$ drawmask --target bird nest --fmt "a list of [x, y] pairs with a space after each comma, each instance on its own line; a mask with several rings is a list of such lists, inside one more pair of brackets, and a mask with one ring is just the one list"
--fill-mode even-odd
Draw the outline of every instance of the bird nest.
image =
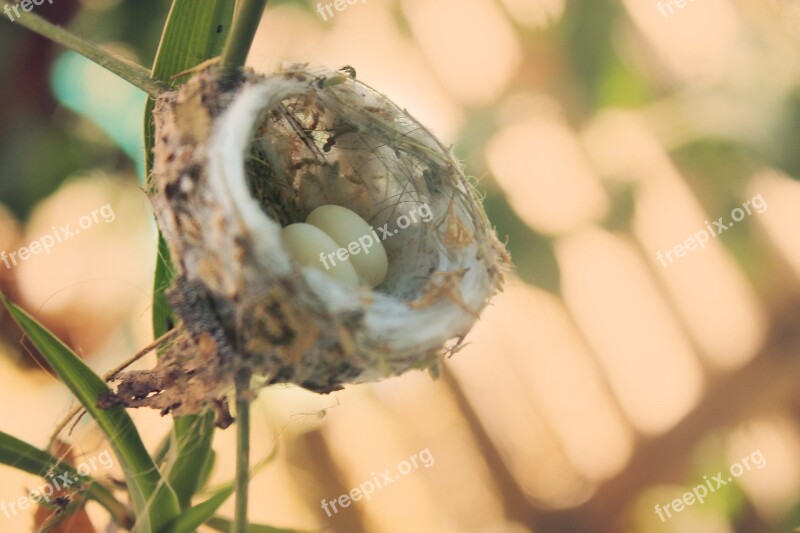
[[[180, 415], [202, 412], [225, 398], [237, 376], [247, 375], [251, 392], [272, 383], [290, 383], [325, 394], [346, 384], [377, 380], [413, 369], [437, 370], [443, 358], [457, 349], [489, 300], [500, 288], [507, 255], [488, 222], [479, 199], [455, 158], [427, 129], [383, 95], [356, 79], [352, 68], [334, 72], [293, 65], [266, 77], [247, 71], [234, 80], [213, 69], [201, 72], [176, 91], [160, 96], [155, 109], [154, 171], [148, 193], [173, 262], [175, 278], [167, 296], [179, 320], [177, 338], [164, 348], [156, 369], [119, 374], [117, 392], [102, 400], [106, 405], [149, 406]], [[346, 287], [317, 269], [301, 266], [289, 256], [279, 230], [288, 224], [301, 221], [316, 207], [326, 204], [342, 205], [358, 214], [376, 230], [390, 262], [386, 279], [374, 289]]]

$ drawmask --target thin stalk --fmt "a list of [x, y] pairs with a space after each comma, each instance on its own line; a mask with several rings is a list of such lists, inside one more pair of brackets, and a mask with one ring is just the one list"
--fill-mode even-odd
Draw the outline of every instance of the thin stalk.
[[240, 0], [241, 4], [237, 9], [233, 26], [223, 49], [221, 67], [227, 70], [234, 70], [244, 65], [268, 0]]
[[231, 533], [245, 533], [248, 525], [247, 513], [248, 501], [249, 475], [250, 427], [250, 409], [249, 390], [250, 376], [249, 372], [242, 372], [237, 376], [236, 383], [237, 436], [237, 450], [235, 486], [236, 494], [234, 518], [231, 529]]
[[[78, 53], [120, 77], [155, 98], [161, 93], [170, 89], [167, 85], [150, 77], [150, 73], [147, 69], [128, 60], [114, 55], [100, 47], [75, 35], [60, 27], [52, 24], [32, 12], [24, 12], [15, 21], [24, 27], [52, 41]], [[0, 0], [0, 7], [8, 6], [10, 8], [17, 4], [11, 4], [5, 0]]]

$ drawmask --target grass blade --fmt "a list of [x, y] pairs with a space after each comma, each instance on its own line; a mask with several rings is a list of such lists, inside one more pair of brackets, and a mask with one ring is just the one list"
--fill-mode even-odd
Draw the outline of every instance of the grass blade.
[[158, 533], [193, 533], [199, 527], [212, 518], [214, 514], [219, 508], [233, 493], [233, 489], [229, 488], [211, 497], [207, 500], [191, 508], [184, 512], [177, 518]]
[[[174, 0], [163, 32], [151, 73], [153, 78], [176, 86], [187, 78], [172, 79], [178, 74], [194, 67], [220, 54], [232, 24], [235, 4], [234, 0]], [[177, 449], [167, 475], [183, 510], [189, 506], [191, 499], [200, 487], [205, 465], [210, 461], [212, 440], [214, 435], [213, 414], [202, 416], [189, 416], [175, 418], [173, 434]], [[163, 238], [159, 232], [159, 251], [156, 267], [153, 303], [153, 330], [156, 338], [172, 328], [174, 321], [165, 294], [173, 279], [169, 250]], [[147, 156], [146, 169], [148, 181], [152, 167], [153, 129], [152, 124], [153, 100], [148, 100], [145, 112], [145, 152]]]
[[97, 375], [61, 341], [18, 306], [9, 301], [0, 292], [0, 299], [14, 319], [28, 336], [61, 380], [67, 386], [97, 423], [105, 435], [122, 467], [137, 516], [137, 531], [149, 532], [158, 530], [178, 515], [180, 510], [176, 496], [170, 486], [162, 479], [159, 471], [144, 446], [133, 422], [122, 407], [103, 409], [97, 407], [98, 396], [110, 391], [105, 382]]
[[221, 53], [232, 23], [235, 3], [233, 0], [174, 0], [162, 36], [152, 71], [152, 77], [170, 83], [173, 76], [217, 56]]
[[47, 452], [39, 449], [10, 435], [0, 432], [0, 463], [37, 476], [47, 479], [48, 473], [66, 474], [68, 478], [79, 480], [77, 486], [86, 487], [86, 495], [108, 510], [115, 524], [128, 530], [133, 524], [133, 518], [127, 507], [116, 499], [109, 489], [91, 478], [78, 473], [75, 468], [67, 463], [60, 461]]
[[[152, 96], [156, 95], [169, 88], [159, 82], [148, 77], [146, 69], [124, 58], [118, 56], [100, 47], [73, 34], [61, 27], [48, 22], [35, 13], [31, 12], [17, 19], [17, 23], [38, 34], [58, 44], [78, 53], [118, 76]], [[6, 9], [17, 4], [11, 4], [5, 0], [0, 0], [0, 7]]]
[[211, 460], [212, 451], [211, 446], [214, 433], [214, 413], [210, 412], [204, 415], [179, 417], [175, 419], [173, 431], [177, 447], [173, 462], [167, 470], [170, 483], [175, 491], [182, 509], [188, 508], [192, 498], [201, 487], [206, 467]]
[[165, 463], [172, 451], [174, 445], [172, 432], [170, 431], [159, 443], [152, 455], [155, 463], [160, 466]]
[[209, 458], [204, 467], [200, 475], [199, 489], [203, 489], [207, 486], [209, 482], [214, 468], [216, 464], [217, 456], [212, 448]]
[[166, 290], [171, 285], [174, 275], [171, 264], [170, 253], [166, 242], [159, 230], [159, 241], [154, 283], [154, 289], [152, 319], [154, 338], [158, 338], [173, 328], [174, 320], [171, 309], [166, 297]]

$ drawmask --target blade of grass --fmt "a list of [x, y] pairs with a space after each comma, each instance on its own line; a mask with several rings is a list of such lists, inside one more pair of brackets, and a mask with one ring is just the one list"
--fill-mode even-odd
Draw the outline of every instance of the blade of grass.
[[132, 420], [123, 408], [100, 409], [97, 405], [98, 396], [110, 392], [105, 382], [97, 375], [73, 352], [55, 336], [19, 307], [8, 300], [1, 292], [0, 299], [13, 318], [28, 336], [61, 380], [67, 386], [97, 423], [105, 435], [122, 467], [137, 516], [137, 531], [149, 532], [156, 531], [178, 515], [180, 510], [176, 496], [169, 485], [162, 479], [159, 471], [148, 453]]
[[173, 433], [171, 431], [165, 435], [159, 443], [152, 455], [155, 463], [160, 466], [167, 460], [174, 446], [173, 439]]
[[39, 449], [10, 435], [0, 432], [0, 463], [37, 476], [47, 479], [47, 473], [66, 474], [68, 478], [79, 480], [76, 486], [85, 486], [88, 497], [97, 502], [109, 512], [114, 523], [122, 528], [129, 529], [133, 523], [133, 517], [127, 507], [116, 499], [110, 490], [92, 478], [79, 474], [73, 466], [57, 459], [47, 452]]
[[214, 514], [221, 506], [233, 493], [233, 489], [229, 488], [192, 507], [184, 512], [158, 533], [193, 533], [199, 527], [212, 518]]
[[234, 13], [234, 0], [174, 0], [161, 39], [151, 74], [152, 78], [169, 83], [179, 84], [181, 80], [173, 81], [172, 77], [212, 58], [220, 55], [229, 32]]
[[[134, 63], [127, 59], [117, 56], [90, 42], [83, 39], [60, 27], [48, 22], [34, 13], [26, 13], [15, 21], [20, 25], [58, 44], [76, 52], [134, 85], [153, 97], [168, 89], [166, 85], [150, 78], [147, 70], [143, 67]], [[0, 7], [13, 5], [4, 0], [0, 0]]]
[[[166, 296], [166, 290], [171, 284], [174, 277], [168, 245], [159, 230], [159, 238], [157, 259], [155, 272], [152, 320], [153, 329], [155, 338], [159, 337], [173, 328], [175, 320]], [[147, 167], [149, 172], [149, 161]], [[145, 142], [150, 142], [148, 138]], [[151, 153], [149, 149], [147, 153]]]
[[[220, 55], [232, 23], [235, 4], [235, 0], [173, 0], [150, 74], [150, 78], [176, 87], [188, 78], [183, 77], [175, 79], [173, 77], [212, 58]], [[148, 99], [144, 114], [145, 130], [146, 178], [149, 182], [152, 165], [152, 152], [154, 135], [152, 119], [154, 100]], [[165, 259], [167, 264], [163, 268], [163, 274], [170, 273], [167, 244], [159, 240], [159, 260]], [[165, 306], [154, 307], [154, 320], [157, 312], [162, 312]], [[161, 321], [156, 326], [156, 336], [160, 335], [159, 329], [164, 327]], [[169, 283], [170, 277], [164, 278]]]
[[[186, 78], [172, 79], [177, 75], [220, 54], [232, 23], [235, 4], [234, 0], [175, 0], [172, 4], [151, 72], [153, 78], [175, 85], [179, 84]], [[175, 417], [173, 429], [173, 442], [177, 444], [174, 454], [174, 461], [166, 472], [170, 483], [174, 489], [183, 510], [188, 507], [194, 495], [201, 486], [204, 467], [210, 461], [212, 440], [214, 434], [213, 413], [202, 416]], [[167, 243], [159, 232], [158, 256], [154, 283], [153, 324], [154, 335], [158, 337], [173, 327], [175, 321], [166, 298], [166, 292], [174, 277]], [[152, 167], [152, 151], [154, 135], [152, 120], [153, 100], [148, 100], [144, 116], [145, 123], [146, 173], [148, 183]]]
[[177, 446], [174, 460], [167, 470], [170, 483], [177, 494], [182, 509], [188, 508], [191, 503], [191, 499], [201, 487], [206, 466], [211, 459], [212, 450], [211, 446], [214, 433], [214, 412], [209, 412], [204, 415], [176, 418], [173, 431]]
[[205, 488], [208, 484], [215, 465], [216, 465], [217, 456], [213, 449], [212, 450], [208, 460], [204, 466], [199, 478], [199, 489], [201, 490]]

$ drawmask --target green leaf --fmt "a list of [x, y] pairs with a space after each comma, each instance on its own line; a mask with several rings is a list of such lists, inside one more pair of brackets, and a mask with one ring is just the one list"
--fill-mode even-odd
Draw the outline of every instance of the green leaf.
[[[306, 530], [302, 530], [279, 528], [263, 525], [253, 524], [249, 524], [246, 529], [246, 533], [313, 533]], [[206, 522], [205, 524], [215, 530], [224, 533], [228, 533], [231, 529], [232, 522], [226, 518], [215, 516]]]
[[57, 459], [47, 452], [0, 431], [0, 463], [46, 479], [53, 474], [64, 475], [73, 480], [79, 480], [74, 486], [79, 487], [85, 487], [86, 495], [91, 499], [97, 502], [109, 511], [114, 522], [119, 526], [127, 529], [131, 527], [133, 519], [127, 507], [117, 500], [111, 492], [106, 487], [89, 477], [79, 474], [73, 466]]
[[235, 2], [231, 0], [175, 0], [172, 5], [155, 60], [152, 74], [153, 78], [169, 82], [171, 77], [216, 56], [220, 55], [233, 20]]
[[216, 465], [217, 455], [212, 449], [208, 459], [200, 475], [199, 480], [199, 489], [204, 489], [208, 484], [215, 465]]
[[[233, 20], [235, 0], [174, 0], [165, 25], [151, 72], [151, 78], [165, 82], [173, 86], [177, 86], [189, 78], [185, 76], [173, 80], [173, 77], [210, 59], [220, 55]], [[144, 115], [145, 128], [146, 180], [148, 180], [152, 169], [153, 128], [152, 115], [154, 100], [148, 99]], [[168, 256], [163, 257], [161, 252], [167, 250], [159, 240], [159, 263], [163, 260], [168, 263], [163, 272], [169, 272]], [[162, 327], [160, 323], [156, 329], [156, 337], [159, 336], [158, 329]], [[154, 308], [154, 314], [158, 309]]]
[[181, 508], [185, 509], [191, 504], [191, 499], [201, 487], [206, 467], [210, 461], [212, 452], [211, 446], [214, 433], [214, 423], [215, 415], [212, 411], [204, 415], [177, 417], [174, 421], [173, 433], [177, 446], [174, 461], [167, 470], [170, 483], [178, 496]]
[[172, 430], [165, 435], [159, 443], [152, 455], [155, 463], [160, 466], [165, 463], [174, 447]]
[[148, 453], [132, 420], [121, 406], [103, 410], [97, 406], [98, 396], [110, 392], [105, 382], [98, 376], [73, 352], [55, 336], [19, 307], [8, 300], [1, 292], [0, 299], [14, 319], [28, 336], [61, 380], [67, 386], [97, 423], [107, 438], [123, 470], [137, 516], [137, 531], [148, 533], [159, 529], [175, 517], [180, 510], [176, 496], [170, 486], [162, 479], [159, 471]]
[[174, 275], [171, 265], [171, 260], [168, 246], [159, 230], [159, 241], [154, 283], [153, 309], [152, 316], [154, 338], [159, 338], [171, 329], [175, 320], [166, 297], [166, 291], [172, 282]]
[[[186, 522], [187, 526], [192, 525], [196, 527], [203, 523], [213, 528], [213, 523], [221, 524], [227, 520], [219, 517], [212, 518], [213, 513], [217, 510], [219, 506], [212, 508], [212, 502], [218, 501], [222, 497], [222, 504], [228, 497], [224, 498], [220, 495], [225, 494], [229, 496], [235, 492], [235, 481], [231, 481], [218, 486], [207, 492], [214, 494], [205, 502], [195, 507], [204, 506], [203, 510], [210, 510], [201, 523], [195, 523], [193, 518], [191, 522]], [[250, 477], [254, 476], [257, 472], [277, 457], [278, 446], [276, 440], [270, 451], [254, 466], [250, 472]], [[249, 525], [246, 531], [261, 532], [259, 531], [275, 532], [304, 533], [293, 530], [287, 530], [263, 526]], [[206, 484], [215, 460], [215, 456], [213, 452], [200, 477], [201, 482], [200, 487]], [[166, 527], [176, 527], [183, 522], [177, 518], [174, 523]], [[233, 522], [227, 521], [228, 527], [223, 530], [227, 533], [231, 531], [230, 525]], [[172, 528], [163, 530], [168, 531], [173, 532]], [[193, 531], [193, 529], [188, 529], [185, 531]]]
[[[172, 80], [173, 76], [192, 68], [220, 54], [232, 23], [235, 4], [234, 0], [174, 0], [161, 39], [152, 70], [152, 77], [176, 85], [186, 80], [186, 76]], [[201, 485], [205, 465], [209, 462], [214, 431], [212, 413], [202, 416], [186, 416], [175, 419], [173, 434], [176, 443], [175, 458], [168, 471], [169, 484], [174, 488], [181, 507], [185, 510]], [[168, 246], [160, 233], [154, 286], [153, 323], [154, 336], [159, 337], [170, 329], [175, 321], [166, 298], [166, 290], [174, 279]], [[148, 100], [145, 111], [145, 145], [147, 157], [146, 174], [148, 183], [152, 168], [153, 126], [152, 122], [153, 100]]]
[[162, 529], [159, 533], [193, 533], [200, 526], [207, 522], [219, 508], [234, 492], [232, 487], [231, 487], [211, 497], [207, 500], [187, 510], [169, 524]]

